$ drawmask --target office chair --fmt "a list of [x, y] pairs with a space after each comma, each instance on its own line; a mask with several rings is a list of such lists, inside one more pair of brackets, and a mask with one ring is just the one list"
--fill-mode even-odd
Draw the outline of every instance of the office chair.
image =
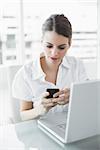
[[21, 65], [15, 65], [13, 66], [9, 66], [8, 69], [8, 82], [9, 94], [11, 106], [11, 113], [12, 111], [11, 121], [12, 123], [16, 123], [21, 121], [20, 112], [20, 104], [19, 106], [20, 101], [17, 99], [12, 97], [12, 83], [15, 75], [18, 70], [20, 69]]

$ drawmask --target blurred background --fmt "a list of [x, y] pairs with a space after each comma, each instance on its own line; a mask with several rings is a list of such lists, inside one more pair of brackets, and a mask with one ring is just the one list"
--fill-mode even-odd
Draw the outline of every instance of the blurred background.
[[[100, 56], [100, 52], [98, 50], [98, 18], [97, 13], [98, 15], [98, 9], [97, 11], [98, 5], [97, 0], [58, 0], [60, 1], [54, 0], [47, 0], [49, 1], [43, 0], [3, 0], [0, 4], [0, 125], [10, 123], [12, 119], [13, 114], [11, 102], [11, 85], [13, 77], [16, 71], [16, 66], [19, 67], [25, 63], [33, 59], [41, 52], [41, 30], [42, 24], [48, 16], [54, 13], [62, 13], [66, 15], [69, 19], [72, 24], [73, 30], [72, 45], [69, 51], [68, 55], [69, 55], [81, 58], [84, 62], [88, 75], [90, 79], [94, 79], [98, 78], [98, 63], [100, 64], [98, 61]], [[13, 72], [9, 72], [12, 67]], [[99, 57], [98, 58], [98, 53], [99, 53]]]

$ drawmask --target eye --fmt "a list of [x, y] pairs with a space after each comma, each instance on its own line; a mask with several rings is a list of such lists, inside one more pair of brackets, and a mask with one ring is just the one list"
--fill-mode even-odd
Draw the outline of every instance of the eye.
[[58, 47], [59, 50], [64, 50], [66, 48], [64, 47]]
[[50, 45], [45, 46], [48, 48], [52, 48], [54, 46]]

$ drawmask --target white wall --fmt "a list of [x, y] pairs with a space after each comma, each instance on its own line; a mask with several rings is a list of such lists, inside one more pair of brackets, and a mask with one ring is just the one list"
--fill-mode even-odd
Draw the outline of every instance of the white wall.
[[92, 61], [88, 62], [90, 61], [86, 62], [84, 61], [85, 68], [89, 79], [96, 79], [97, 77], [97, 61], [95, 60], [96, 61]]
[[3, 88], [1, 89], [5, 88], [9, 87], [8, 86], [7, 82], [8, 84], [7, 75], [7, 67], [1, 66], [0, 67], [0, 89]]

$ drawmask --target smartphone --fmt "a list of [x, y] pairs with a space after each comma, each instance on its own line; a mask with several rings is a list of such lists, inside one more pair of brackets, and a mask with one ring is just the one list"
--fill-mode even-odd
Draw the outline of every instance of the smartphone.
[[45, 91], [49, 92], [49, 96], [45, 97], [48, 98], [53, 98], [53, 95], [58, 92], [59, 92], [59, 89], [48, 89]]

